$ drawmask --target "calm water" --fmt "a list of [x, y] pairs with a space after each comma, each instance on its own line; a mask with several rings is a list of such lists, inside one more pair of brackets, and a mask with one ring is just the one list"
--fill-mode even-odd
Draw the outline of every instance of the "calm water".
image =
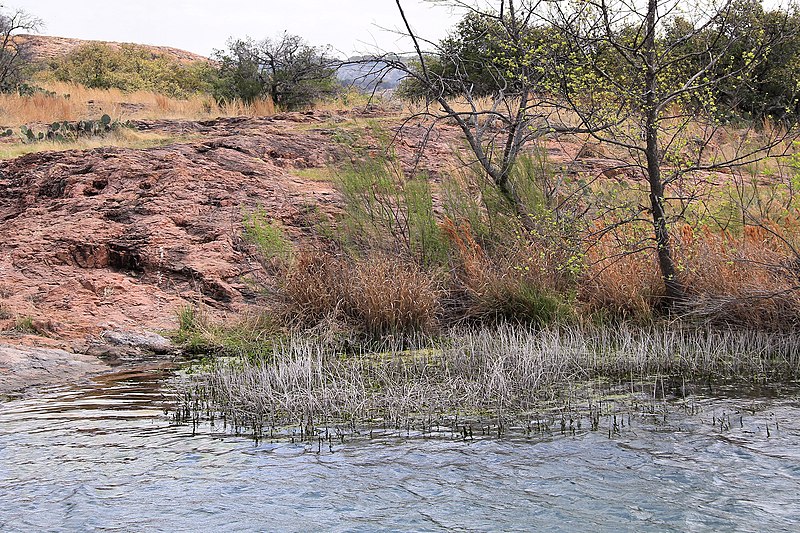
[[[202, 427], [194, 437], [190, 427], [171, 425], [159, 373], [111, 377], [83, 389], [50, 392], [40, 398], [0, 403], [0, 531], [435, 531], [456, 530], [499, 531], [547, 530], [638, 531], [794, 531], [800, 529], [800, 401], [793, 395], [779, 399], [698, 399], [699, 415], [678, 411], [655, 423], [639, 416], [610, 439], [605, 419], [599, 431], [580, 431], [575, 435], [487, 438], [465, 441], [453, 438], [363, 438], [328, 447], [287, 442], [255, 444], [246, 438], [222, 437]], [[716, 420], [724, 411], [732, 426], [721, 430]]]

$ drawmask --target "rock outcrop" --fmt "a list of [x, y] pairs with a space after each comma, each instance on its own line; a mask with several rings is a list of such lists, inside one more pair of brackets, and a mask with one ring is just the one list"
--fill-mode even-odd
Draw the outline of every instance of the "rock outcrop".
[[138, 123], [140, 129], [179, 130], [201, 136], [199, 141], [145, 150], [106, 148], [87, 151], [43, 152], [0, 163], [0, 310], [0, 328], [10, 329], [14, 317], [30, 317], [45, 322], [53, 337], [70, 340], [78, 351], [88, 339], [97, 339], [103, 330], [155, 331], [173, 328], [177, 310], [188, 302], [200, 302], [225, 312], [252, 300], [255, 291], [246, 279], [261, 267], [249, 258], [240, 233], [246, 212], [260, 208], [298, 234], [307, 230], [301, 220], [310, 204], [323, 211], [335, 209], [337, 193], [329, 182], [302, 180], [294, 170], [331, 165], [340, 157], [340, 147], [326, 135], [301, 126], [314, 119], [301, 115], [263, 119], [222, 119], [200, 123]]
[[32, 347], [20, 348], [0, 343], [0, 397], [8, 395], [30, 385], [54, 385], [70, 381], [74, 382], [87, 376], [111, 370], [109, 366], [92, 356], [72, 353], [63, 350], [38, 347]]

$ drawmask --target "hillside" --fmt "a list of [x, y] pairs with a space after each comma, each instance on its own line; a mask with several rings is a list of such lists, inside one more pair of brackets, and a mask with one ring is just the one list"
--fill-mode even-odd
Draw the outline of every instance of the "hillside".
[[51, 36], [22, 34], [15, 37], [21, 41], [30, 43], [35, 61], [47, 61], [65, 56], [78, 47], [88, 44], [101, 44], [116, 48], [126, 45], [130, 45], [149, 50], [155, 55], [165, 56], [183, 63], [190, 63], [200, 61], [211, 61], [206, 57], [187, 51], [171, 47], [102, 41], [97, 41]]
[[[140, 121], [136, 126], [139, 130], [191, 134], [193, 141], [145, 150], [118, 148], [37, 153], [0, 163], [0, 308], [6, 309], [6, 320], [0, 319], [0, 331], [13, 328], [12, 316], [32, 316], [51, 338], [72, 341], [65, 346], [81, 350], [81, 344], [108, 327], [166, 329], [173, 327], [177, 309], [189, 302], [201, 302], [220, 311], [231, 311], [255, 295], [248, 279], [261, 270], [248, 255], [241, 239], [242, 214], [261, 208], [296, 237], [309, 232], [309, 208], [330, 216], [341, 203], [331, 181], [315, 178], [314, 169], [323, 169], [347, 157], [342, 145], [335, 141], [337, 123], [344, 120], [350, 129], [359, 129], [349, 116], [323, 112], [312, 114], [291, 113], [267, 118], [232, 118], [198, 122], [182, 121]], [[448, 129], [447, 137], [432, 144], [421, 164], [435, 173], [447, 162], [454, 133]], [[398, 146], [399, 155], [409, 167], [414, 164], [416, 139], [408, 139]], [[379, 152], [375, 140], [365, 137], [360, 141], [373, 156]]]

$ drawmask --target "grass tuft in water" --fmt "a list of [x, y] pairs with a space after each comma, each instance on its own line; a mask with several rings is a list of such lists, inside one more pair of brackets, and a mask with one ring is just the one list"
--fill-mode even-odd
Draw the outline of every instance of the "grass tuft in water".
[[[581, 327], [532, 329], [504, 326], [497, 329], [454, 331], [436, 340], [421, 341], [410, 349], [408, 341], [386, 342], [382, 351], [336, 354], [321, 339], [296, 337], [274, 342], [258, 357], [218, 358], [194, 369], [174, 382], [180, 399], [179, 419], [195, 421], [211, 412], [238, 427], [250, 427], [255, 433], [290, 426], [303, 427], [303, 434], [311, 434], [315, 428], [340, 425], [402, 427], [439, 420], [492, 419], [499, 434], [508, 425], [530, 423], [532, 413], [555, 399], [567, 411], [579, 398], [598, 421], [604, 403], [594, 404], [587, 383], [616, 382], [638, 397], [657, 399], [665, 396], [665, 381], [675, 378], [685, 381], [731, 380], [762, 383], [787, 380], [800, 376], [800, 338], [751, 331], [683, 329], [677, 326], [629, 327]], [[571, 428], [567, 415], [563, 415], [564, 429]]]

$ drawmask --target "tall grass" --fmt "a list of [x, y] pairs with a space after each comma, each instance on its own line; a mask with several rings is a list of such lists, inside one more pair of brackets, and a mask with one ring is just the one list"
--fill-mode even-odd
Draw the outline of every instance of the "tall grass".
[[307, 252], [298, 254], [279, 284], [275, 312], [289, 327], [304, 330], [326, 327], [337, 322], [356, 334], [371, 340], [397, 335], [403, 337], [433, 330], [437, 322], [441, 294], [436, 279], [413, 263], [382, 255], [376, 255], [361, 259]]
[[50, 82], [43, 87], [55, 94], [38, 93], [32, 96], [22, 96], [15, 94], [0, 94], [0, 124], [11, 127], [32, 123], [48, 123], [67, 120], [71, 121], [98, 117], [106, 113], [116, 119], [188, 119], [193, 120], [224, 116], [269, 116], [277, 111], [271, 100], [266, 99], [247, 104], [237, 101], [219, 105], [209, 96], [197, 95], [184, 99], [173, 98], [154, 92], [146, 91], [124, 92], [118, 89], [91, 89], [80, 85]]
[[[679, 312], [687, 318], [720, 326], [738, 325], [770, 331], [797, 331], [800, 326], [800, 265], [796, 245], [798, 229], [791, 219], [780, 224], [769, 221], [756, 225], [747, 225], [738, 233], [708, 227], [698, 230], [684, 224], [675, 235], [676, 256], [681, 278], [686, 286], [687, 298]], [[663, 283], [652, 249], [648, 248], [637, 252], [608, 234], [590, 248], [587, 270], [579, 285], [579, 301], [584, 302], [592, 313], [624, 319], [647, 321], [657, 316], [664, 297]], [[637, 244], [644, 241], [634, 228], [627, 228], [627, 242]]]

